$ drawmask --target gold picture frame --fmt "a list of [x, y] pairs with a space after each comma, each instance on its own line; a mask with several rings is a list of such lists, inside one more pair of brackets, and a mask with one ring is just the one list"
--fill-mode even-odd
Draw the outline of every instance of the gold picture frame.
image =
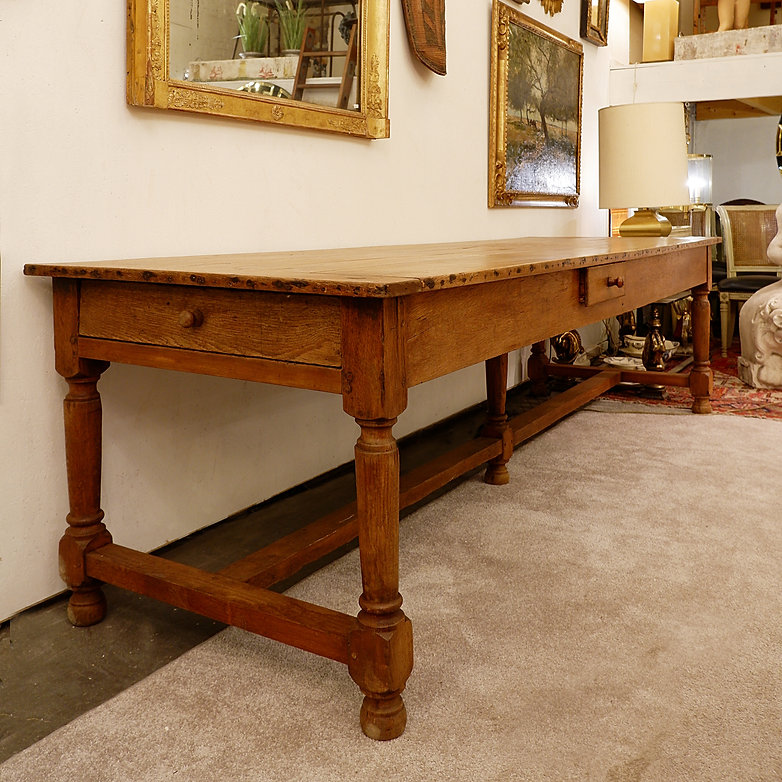
[[607, 46], [609, 0], [581, 0], [581, 21], [580, 36], [598, 46]]
[[528, 206], [554, 206], [577, 207], [579, 198], [583, 67], [583, 48], [581, 44], [527, 17], [499, 0], [493, 0], [492, 20], [489, 169], [489, 207]]
[[256, 94], [205, 83], [172, 78], [170, 74], [170, 4], [177, 0], [127, 0], [127, 67], [126, 96], [129, 105], [190, 112], [215, 116], [267, 122], [278, 125], [321, 130], [367, 138], [387, 138], [390, 134], [388, 112], [389, 0], [365, 0], [359, 4], [358, 18], [360, 41], [357, 54], [360, 85], [357, 110], [344, 109], [264, 94]]

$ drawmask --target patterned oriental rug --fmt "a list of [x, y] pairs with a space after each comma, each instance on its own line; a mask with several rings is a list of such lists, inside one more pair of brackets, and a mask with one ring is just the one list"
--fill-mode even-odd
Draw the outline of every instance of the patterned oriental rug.
[[[782, 389], [770, 390], [753, 388], [744, 384], [737, 376], [737, 361], [740, 354], [740, 345], [737, 340], [731, 347], [726, 358], [721, 357], [718, 344], [713, 347], [711, 358], [711, 364], [714, 375], [714, 388], [712, 396], [712, 406], [715, 413], [774, 419], [782, 420]], [[599, 398], [623, 401], [633, 400], [644, 404], [689, 409], [691, 401], [688, 389], [669, 387], [664, 390], [662, 397], [651, 396], [647, 390], [638, 386], [627, 386], [604, 394]]]

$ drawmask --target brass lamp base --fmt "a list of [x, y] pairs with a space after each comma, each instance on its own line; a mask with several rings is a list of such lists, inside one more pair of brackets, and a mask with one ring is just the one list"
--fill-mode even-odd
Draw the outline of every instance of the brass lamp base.
[[670, 235], [672, 228], [670, 221], [665, 217], [659, 214], [654, 209], [639, 209], [630, 217], [621, 223], [619, 230], [620, 236], [655, 236], [664, 237]]

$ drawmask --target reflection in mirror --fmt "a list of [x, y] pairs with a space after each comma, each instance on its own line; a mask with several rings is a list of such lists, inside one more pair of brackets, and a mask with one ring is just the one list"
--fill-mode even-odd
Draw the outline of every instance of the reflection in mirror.
[[[219, 87], [300, 100], [321, 105], [358, 110], [358, 80], [355, 76], [355, 28], [357, 24], [356, 2], [341, 0], [175, 0], [171, 0], [170, 33], [170, 77]], [[307, 72], [299, 75], [300, 85], [296, 81], [305, 30], [308, 34], [304, 52], [316, 52], [302, 63]], [[340, 107], [340, 92], [344, 89], [346, 96]]]
[[370, 137], [388, 136], [387, 106], [388, 78], [388, 0], [153, 0], [129, 0], [128, 100], [131, 104], [192, 111], [322, 129]]

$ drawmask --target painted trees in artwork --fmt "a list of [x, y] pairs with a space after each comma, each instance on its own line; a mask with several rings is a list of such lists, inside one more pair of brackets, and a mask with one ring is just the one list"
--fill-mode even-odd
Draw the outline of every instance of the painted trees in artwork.
[[528, 122], [530, 108], [534, 111], [546, 141], [550, 138], [548, 121], [578, 122], [579, 60], [570, 51], [517, 25], [511, 25], [510, 32], [508, 87], [508, 101], [519, 113], [520, 118], [526, 117]]
[[[541, 188], [541, 192], [550, 192], [552, 175], [560, 180], [555, 186], [568, 192], [575, 189], [575, 161], [577, 142], [580, 94], [580, 59], [574, 52], [552, 40], [520, 25], [511, 24], [508, 51], [508, 115], [507, 166], [508, 178], [515, 177], [517, 181], [508, 183], [514, 189]], [[519, 181], [531, 177], [545, 176], [550, 181], [543, 183]], [[563, 164], [568, 170], [564, 177]]]

